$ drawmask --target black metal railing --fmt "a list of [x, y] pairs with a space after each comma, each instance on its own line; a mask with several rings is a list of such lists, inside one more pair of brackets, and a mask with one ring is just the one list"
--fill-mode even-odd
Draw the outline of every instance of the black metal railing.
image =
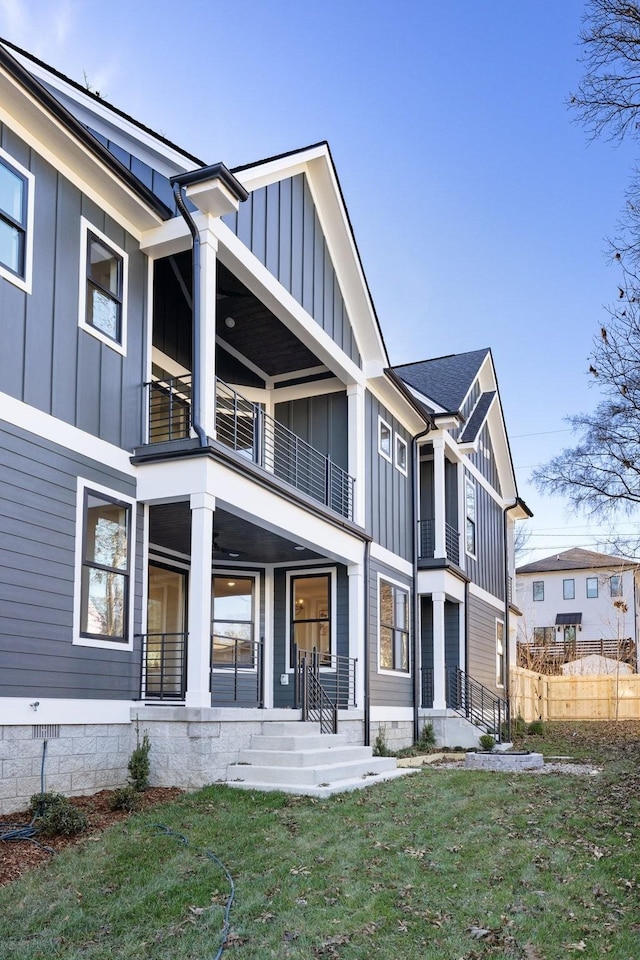
[[264, 640], [250, 641], [242, 639], [213, 635], [211, 639], [211, 690], [213, 706], [229, 706], [264, 707]]
[[433, 667], [423, 667], [421, 670], [421, 706], [424, 708], [433, 708], [434, 689]]
[[192, 375], [185, 376], [153, 381], [147, 384], [149, 402], [149, 443], [154, 443], [184, 439], [190, 436], [191, 420]]
[[[435, 557], [435, 520], [431, 519], [418, 521], [419, 531], [419, 557], [425, 559], [430, 559]], [[460, 548], [459, 544], [460, 538], [459, 532], [451, 525], [445, 522], [445, 554], [446, 558], [457, 565], [460, 563]]]
[[445, 669], [446, 693], [446, 705], [478, 727], [495, 736], [498, 743], [509, 738], [510, 724], [509, 702], [499, 696], [494, 692], [476, 681], [458, 667]]
[[294, 706], [302, 709], [302, 719], [318, 722], [322, 733], [337, 733], [338, 710], [356, 706], [356, 679], [357, 659], [320, 653], [316, 650], [308, 651], [294, 647], [295, 678], [294, 685]]
[[184, 700], [186, 687], [187, 633], [152, 633], [138, 636], [142, 636], [141, 699], [168, 701]]

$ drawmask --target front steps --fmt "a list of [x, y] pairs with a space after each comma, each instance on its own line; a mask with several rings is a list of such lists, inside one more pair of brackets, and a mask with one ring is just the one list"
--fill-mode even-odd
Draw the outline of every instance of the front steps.
[[324, 798], [336, 793], [363, 788], [372, 784], [416, 772], [415, 770], [398, 769], [395, 758], [372, 757], [372, 747], [351, 745], [343, 734], [319, 734], [318, 724], [297, 722], [272, 722], [264, 725], [265, 733], [251, 737], [251, 748], [240, 751], [237, 763], [228, 765], [226, 784], [235, 788], [274, 791]]

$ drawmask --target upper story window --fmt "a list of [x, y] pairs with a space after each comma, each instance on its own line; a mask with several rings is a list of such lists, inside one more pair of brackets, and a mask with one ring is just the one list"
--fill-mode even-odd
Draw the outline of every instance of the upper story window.
[[408, 471], [408, 447], [407, 443], [397, 432], [395, 435], [395, 466], [402, 474], [406, 476]]
[[613, 598], [618, 598], [623, 596], [623, 579], [621, 575], [614, 575], [610, 577], [610, 596]]
[[575, 599], [575, 579], [563, 579], [563, 600], [571, 600]]
[[379, 666], [381, 670], [409, 673], [409, 590], [380, 577], [379, 582]]
[[598, 598], [598, 577], [586, 577], [586, 598]]
[[79, 326], [122, 354], [126, 354], [126, 302], [128, 259], [126, 253], [82, 217], [82, 252]]
[[131, 505], [89, 489], [85, 489], [83, 499], [81, 582], [80, 601], [80, 638], [127, 644], [129, 638], [130, 560]]
[[505, 685], [505, 666], [504, 643], [504, 622], [496, 618], [496, 685], [501, 687]]
[[533, 601], [544, 601], [544, 581], [533, 581]]
[[30, 282], [32, 251], [32, 232], [34, 179], [32, 174], [10, 158], [4, 151], [0, 150], [0, 275], [30, 293]]
[[472, 556], [476, 556], [476, 489], [475, 485], [469, 478], [465, 478], [465, 544], [466, 552]]
[[386, 459], [392, 463], [392, 427], [382, 417], [378, 417], [378, 452]]

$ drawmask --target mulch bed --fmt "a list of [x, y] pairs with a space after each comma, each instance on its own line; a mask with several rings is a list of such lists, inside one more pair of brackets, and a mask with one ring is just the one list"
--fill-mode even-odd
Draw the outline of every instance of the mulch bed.
[[[88, 819], [88, 830], [78, 836], [72, 837], [48, 837], [41, 840], [42, 846], [27, 840], [0, 841], [0, 885], [8, 884], [19, 877], [25, 871], [49, 862], [55, 853], [69, 846], [86, 842], [113, 824], [127, 820], [132, 814], [126, 811], [115, 811], [110, 809], [111, 790], [103, 790], [93, 795], [69, 798], [73, 804], [83, 810]], [[178, 788], [149, 787], [142, 795], [142, 810], [146, 810], [156, 805], [173, 801], [185, 792]], [[31, 822], [28, 810], [5, 815], [2, 819], [3, 826], [9, 825], [22, 826]]]

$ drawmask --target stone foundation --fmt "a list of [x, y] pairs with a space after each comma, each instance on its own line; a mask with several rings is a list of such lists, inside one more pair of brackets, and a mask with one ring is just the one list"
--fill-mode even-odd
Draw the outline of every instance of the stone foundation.
[[470, 769], [504, 772], [517, 772], [522, 770], [539, 769], [543, 767], [544, 763], [543, 755], [539, 753], [479, 752], [477, 753], [468, 753], [465, 758], [465, 766]]
[[373, 748], [378, 734], [382, 733], [386, 746], [390, 751], [395, 752], [406, 747], [412, 746], [414, 742], [414, 728], [413, 721], [406, 721], [397, 720], [393, 721], [371, 721], [370, 743]]

